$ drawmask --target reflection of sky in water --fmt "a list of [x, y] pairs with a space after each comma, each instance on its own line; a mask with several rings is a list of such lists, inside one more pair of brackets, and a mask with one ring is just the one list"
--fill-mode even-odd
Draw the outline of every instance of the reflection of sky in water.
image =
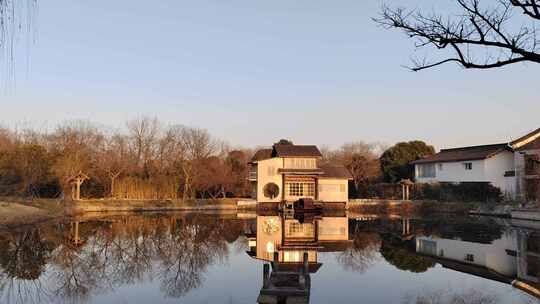
[[[412, 296], [422, 295], [432, 292], [463, 292], [471, 289], [478, 290], [485, 294], [493, 295], [498, 299], [497, 303], [538, 303], [529, 296], [509, 285], [448, 269], [438, 265], [420, 273], [416, 273], [400, 270], [386, 261], [374, 246], [368, 248], [368, 258], [363, 258], [361, 267], [348, 267], [344, 261], [344, 252], [333, 253], [319, 252], [318, 259], [322, 266], [317, 272], [311, 275], [310, 303], [402, 303], [407, 295]], [[217, 259], [201, 273], [201, 286], [190, 290], [184, 296], [176, 298], [167, 297], [163, 289], [159, 259], [154, 256], [150, 262], [152, 271], [146, 271], [142, 282], [137, 280], [127, 284], [116, 284], [113, 289], [107, 289], [107, 283], [104, 290], [91, 290], [87, 303], [150, 303], [154, 304], [171, 303], [255, 303], [262, 286], [263, 261], [248, 256], [247, 238], [241, 236], [234, 243], [226, 244], [228, 255], [221, 260]], [[44, 286], [49, 286], [52, 290], [54, 284], [52, 280], [59, 271], [60, 267], [49, 263], [39, 280]], [[90, 250], [91, 237], [80, 253]], [[0, 289], [0, 295], [7, 291]], [[46, 302], [41, 299], [33, 302]], [[54, 251], [53, 256], [58, 253]]]
[[[359, 273], [351, 271], [344, 271], [342, 266], [337, 261], [336, 256], [340, 253], [320, 253], [319, 260], [324, 265], [317, 273], [312, 275], [312, 283], [310, 303], [357, 303], [361, 299], [361, 303], [401, 303], [407, 295], [416, 295], [420, 292], [445, 290], [460, 291], [467, 290], [471, 288], [478, 289], [483, 292], [496, 295], [500, 303], [525, 303], [526, 299], [532, 299], [508, 285], [461, 273], [444, 268], [438, 265], [424, 273], [418, 274], [399, 270], [389, 264], [381, 257], [364, 273]], [[156, 280], [133, 286], [118, 288], [115, 293], [98, 296], [93, 299], [93, 303], [250, 303], [255, 303], [262, 284], [262, 262], [250, 258], [243, 252], [235, 253], [231, 245], [231, 253], [228, 263], [211, 266], [205, 277], [205, 282], [202, 288], [192, 291], [182, 299], [165, 298]]]

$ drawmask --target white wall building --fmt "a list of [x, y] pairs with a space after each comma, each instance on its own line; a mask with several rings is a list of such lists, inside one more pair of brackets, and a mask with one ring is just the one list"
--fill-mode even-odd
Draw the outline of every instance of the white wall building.
[[412, 162], [415, 166], [415, 180], [419, 183], [459, 183], [478, 182], [489, 183], [499, 188], [505, 197], [510, 199], [535, 200], [540, 199], [540, 161], [540, 128], [512, 142], [499, 144], [465, 147], [450, 149], [444, 149], [434, 155]]
[[344, 205], [348, 200], [348, 183], [352, 178], [351, 173], [344, 167], [319, 165], [321, 154], [316, 146], [304, 146], [298, 145], [276, 144], [270, 149], [259, 150], [254, 156], [250, 164], [250, 180], [252, 184], [252, 196], [260, 203], [274, 204], [278, 205], [282, 202], [294, 202], [301, 198], [309, 198], [323, 202], [327, 204], [335, 203]]

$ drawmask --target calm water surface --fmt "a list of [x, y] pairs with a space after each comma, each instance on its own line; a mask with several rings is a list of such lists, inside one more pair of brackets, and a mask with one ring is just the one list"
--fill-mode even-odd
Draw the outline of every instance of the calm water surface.
[[125, 215], [79, 219], [24, 228], [0, 231], [0, 303], [331, 303], [540, 303], [538, 299], [510, 285], [516, 279], [536, 287], [540, 278], [540, 223], [524, 222], [477, 217], [395, 217], [355, 214], [325, 214], [321, 216], [300, 216], [272, 214], [237, 214], [225, 215], [170, 213], [166, 214]]

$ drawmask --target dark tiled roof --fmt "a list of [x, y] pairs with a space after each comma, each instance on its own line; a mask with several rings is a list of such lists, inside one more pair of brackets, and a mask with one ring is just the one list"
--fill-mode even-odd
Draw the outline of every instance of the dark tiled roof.
[[260, 149], [262, 150], [258, 150], [254, 155], [251, 160], [253, 162], [267, 159], [272, 158], [272, 149]]
[[502, 143], [504, 144], [500, 144], [477, 146], [449, 149], [445, 149], [434, 155], [412, 162], [412, 164], [432, 163], [439, 162], [453, 162], [460, 161], [477, 160], [481, 160], [486, 159], [495, 155], [503, 151], [512, 150], [507, 143]]
[[314, 145], [290, 145], [276, 144], [272, 147], [274, 148], [273, 156], [278, 157], [322, 157], [321, 153], [318, 148]]
[[324, 178], [329, 178], [348, 179], [353, 179], [353, 178], [350, 172], [347, 168], [343, 166], [327, 165], [322, 165], [320, 166], [324, 173], [319, 177]]
[[517, 151], [532, 150], [536, 150], [540, 149], [540, 137], [535, 140], [523, 146], [516, 150], [519, 150]]

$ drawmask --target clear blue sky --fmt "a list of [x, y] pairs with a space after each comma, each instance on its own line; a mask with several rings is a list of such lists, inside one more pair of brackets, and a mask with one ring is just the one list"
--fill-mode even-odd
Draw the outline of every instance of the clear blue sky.
[[[377, 15], [381, 2], [377, 0], [297, 0], [254, 1], [250, 0], [203, 0], [189, 1], [167, 0], [144, 1], [140, 0], [40, 0], [36, 42], [31, 49], [31, 64], [28, 74], [18, 72], [16, 91], [0, 95], [0, 122], [9, 125], [27, 123], [42, 126], [73, 119], [85, 119], [122, 129], [125, 120], [143, 115], [155, 116], [168, 123], [178, 123], [207, 128], [212, 134], [233, 144], [246, 146], [267, 145], [283, 137], [302, 143], [337, 146], [344, 142], [357, 140], [391, 142], [413, 139], [427, 140], [438, 148], [505, 141], [540, 126], [539, 65], [519, 65], [491, 71], [466, 71], [454, 65], [417, 73], [404, 69], [414, 51], [412, 42], [399, 32], [387, 31], [374, 24], [370, 18]], [[455, 5], [453, 0], [441, 0], [432, 6], [441, 10], [449, 10]], [[413, 6], [426, 2], [419, 0], [393, 0], [389, 3]]]

